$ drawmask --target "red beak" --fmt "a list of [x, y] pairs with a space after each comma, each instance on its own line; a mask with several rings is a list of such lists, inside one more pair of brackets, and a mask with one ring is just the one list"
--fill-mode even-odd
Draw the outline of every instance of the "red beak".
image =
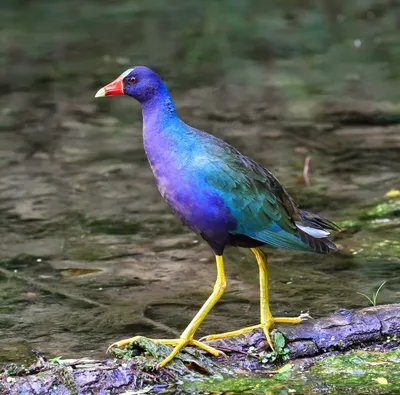
[[113, 96], [116, 95], [124, 94], [123, 89], [123, 78], [126, 76], [123, 74], [117, 78], [113, 81], [99, 90], [96, 94], [95, 97]]

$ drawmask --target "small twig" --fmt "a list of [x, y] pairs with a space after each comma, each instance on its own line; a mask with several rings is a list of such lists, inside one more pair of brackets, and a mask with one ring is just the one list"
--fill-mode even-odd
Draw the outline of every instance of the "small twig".
[[83, 358], [64, 364], [63, 362], [62, 365], [65, 365], [70, 366], [74, 368], [77, 366], [81, 365], [92, 364], [96, 365], [99, 364], [103, 365], [104, 363], [104, 361], [98, 360], [90, 360]]
[[306, 156], [304, 164], [303, 172], [303, 176], [305, 184], [308, 186], [310, 186], [309, 171], [309, 165], [311, 158], [311, 156]]
[[303, 182], [306, 186], [310, 186], [311, 185], [309, 175], [310, 164], [311, 156], [306, 156], [305, 159], [304, 163], [303, 172], [301, 176], [300, 175], [296, 181], [296, 184], [303, 184]]

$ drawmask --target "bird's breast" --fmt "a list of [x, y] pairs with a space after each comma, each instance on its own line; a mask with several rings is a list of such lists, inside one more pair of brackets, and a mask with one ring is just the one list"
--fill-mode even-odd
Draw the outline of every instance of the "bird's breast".
[[149, 156], [149, 161], [154, 174], [156, 183], [160, 193], [176, 215], [195, 232], [204, 236], [210, 239], [217, 239], [222, 243], [229, 238], [229, 230], [236, 228], [236, 223], [220, 195], [207, 183], [202, 172], [202, 167], [206, 166], [207, 160], [201, 155], [192, 155], [187, 153], [183, 155], [179, 152], [170, 151], [168, 157], [161, 155], [158, 157]]

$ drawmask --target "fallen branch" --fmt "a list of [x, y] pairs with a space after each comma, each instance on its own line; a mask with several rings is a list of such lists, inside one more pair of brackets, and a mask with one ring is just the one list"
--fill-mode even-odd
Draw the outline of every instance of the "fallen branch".
[[40, 394], [57, 393], [65, 395], [88, 394], [114, 394], [132, 390], [142, 389], [142, 393], [156, 393], [162, 391], [176, 393], [182, 380], [201, 380], [205, 378], [236, 374], [242, 370], [272, 374], [278, 371], [270, 369], [288, 359], [294, 360], [301, 358], [317, 358], [358, 348], [377, 347], [382, 350], [399, 345], [400, 333], [400, 303], [366, 308], [359, 310], [339, 310], [328, 317], [304, 322], [296, 326], [283, 324], [276, 329], [274, 337], [279, 344], [275, 344], [279, 354], [275, 356], [267, 347], [261, 331], [257, 330], [249, 335], [216, 341], [210, 343], [228, 355], [228, 359], [207, 355], [191, 347], [186, 348], [164, 369], [156, 370], [156, 364], [172, 350], [169, 346], [156, 345], [144, 337], [122, 350], [115, 349], [114, 353], [119, 359], [99, 361], [86, 359], [49, 361], [39, 353], [35, 351], [39, 361], [29, 367], [20, 366], [13, 364], [7, 365], [0, 370], [0, 393], [5, 395], [12, 394]]

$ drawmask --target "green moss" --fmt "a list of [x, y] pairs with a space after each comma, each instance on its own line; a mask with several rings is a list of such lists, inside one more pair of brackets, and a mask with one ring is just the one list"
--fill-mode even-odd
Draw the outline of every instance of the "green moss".
[[210, 380], [185, 384], [185, 390], [192, 393], [207, 392], [229, 392], [235, 394], [263, 394], [270, 392], [277, 394], [304, 393], [318, 393], [341, 394], [345, 393], [358, 394], [387, 394], [400, 392], [400, 349], [387, 352], [378, 352], [356, 351], [343, 355], [332, 356], [317, 362], [311, 369], [304, 371], [299, 368], [287, 369], [287, 365], [276, 374], [262, 377], [250, 377], [246, 376], [233, 378], [226, 377], [222, 380]]
[[[378, 393], [390, 393], [395, 390], [400, 390], [400, 370], [399, 366], [400, 356], [400, 348], [385, 353], [379, 352], [356, 351], [344, 355], [328, 357], [317, 364], [310, 371], [310, 375], [314, 376], [317, 380], [323, 380], [338, 390], [343, 389], [355, 388], [360, 393], [371, 394]], [[381, 384], [386, 381], [388, 384]]]
[[9, 363], [11, 364], [7, 364], [0, 372], [8, 376], [12, 376], [16, 375], [22, 370], [25, 368], [24, 365], [18, 365], [14, 363]]
[[383, 200], [359, 207], [353, 208], [346, 213], [346, 220], [338, 221], [337, 223], [341, 228], [347, 231], [354, 232], [364, 229], [388, 228], [397, 225], [398, 217], [400, 210], [400, 199], [396, 198], [387, 200]]
[[361, 215], [360, 219], [369, 219], [388, 218], [392, 217], [400, 213], [400, 199], [389, 199], [391, 200], [384, 201], [370, 207]]

